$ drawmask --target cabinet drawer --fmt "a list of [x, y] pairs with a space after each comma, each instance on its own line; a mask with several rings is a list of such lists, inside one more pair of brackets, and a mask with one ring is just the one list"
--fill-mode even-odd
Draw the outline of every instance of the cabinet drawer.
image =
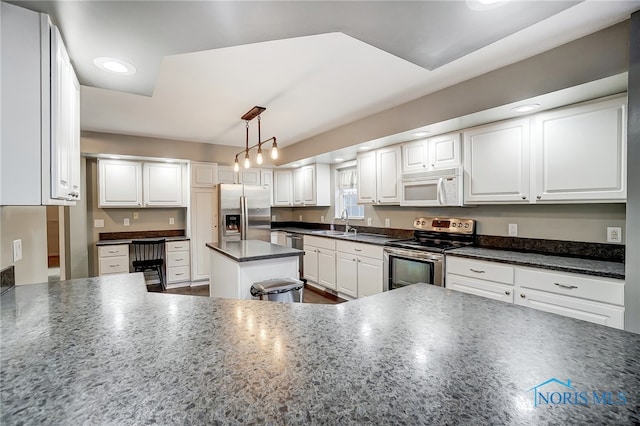
[[98, 246], [98, 255], [100, 258], [120, 256], [128, 256], [129, 252], [129, 244], [124, 244], [120, 245]]
[[624, 307], [616, 306], [582, 299], [529, 289], [518, 289], [515, 299], [516, 304], [539, 310], [586, 321], [619, 329], [624, 329]]
[[511, 303], [514, 301], [513, 295], [514, 289], [512, 286], [504, 284], [496, 283], [480, 280], [476, 280], [466, 277], [448, 273], [446, 277], [446, 288], [466, 293]]
[[190, 246], [190, 241], [188, 240], [183, 240], [179, 241], [170, 241], [166, 242], [166, 250], [167, 252], [171, 252], [189, 250]]
[[172, 283], [186, 281], [190, 280], [190, 271], [188, 266], [179, 266], [168, 268], [167, 267], [166, 276], [167, 283]]
[[308, 245], [326, 249], [331, 250], [336, 250], [336, 240], [328, 238], [309, 236], [304, 235], [304, 245]]
[[174, 251], [167, 253], [167, 267], [170, 268], [174, 266], [189, 266], [189, 251]]
[[514, 269], [513, 267], [491, 262], [474, 260], [463, 258], [446, 256], [446, 272], [469, 277], [512, 285], [514, 282]]
[[101, 258], [99, 260], [99, 274], [101, 275], [121, 273], [129, 273], [129, 259], [128, 255], [124, 256], [116, 256]]
[[383, 247], [368, 244], [352, 243], [354, 242], [337, 241], [336, 248], [337, 246], [337, 251], [346, 253], [353, 254], [360, 256], [364, 256], [368, 257], [382, 260], [383, 256]]
[[548, 272], [536, 269], [526, 268], [516, 268], [516, 281], [519, 287], [534, 289], [559, 294], [607, 303], [624, 306], [624, 281], [612, 279], [594, 277], [594, 278], [579, 274]]

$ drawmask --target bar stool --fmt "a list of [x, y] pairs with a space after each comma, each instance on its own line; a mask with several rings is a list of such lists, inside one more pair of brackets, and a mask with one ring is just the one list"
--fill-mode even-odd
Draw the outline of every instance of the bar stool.
[[150, 270], [156, 271], [163, 289], [165, 289], [165, 279], [163, 271], [165, 244], [165, 239], [156, 239], [152, 240], [144, 239], [142, 240], [132, 240], [133, 258], [132, 265], [133, 265], [135, 272], [144, 272]]

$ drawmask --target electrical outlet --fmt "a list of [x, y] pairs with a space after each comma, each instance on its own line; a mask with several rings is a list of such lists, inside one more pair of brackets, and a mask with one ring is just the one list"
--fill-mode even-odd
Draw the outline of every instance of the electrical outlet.
[[16, 262], [22, 259], [22, 241], [23, 240], [19, 239], [13, 241], [13, 261]]
[[390, 219], [389, 218], [385, 218], [384, 224], [385, 222], [385, 227], [387, 227], [387, 228], [391, 226], [390, 221]]
[[276, 215], [272, 215], [271, 218], [272, 221], [276, 221]]
[[618, 227], [607, 227], [607, 242], [620, 243], [622, 243], [622, 228]]
[[138, 220], [139, 218], [139, 212], [133, 212], [133, 218], [134, 220]]
[[170, 217], [169, 220], [169, 224], [172, 225], [175, 223], [175, 219], [172, 217]]
[[124, 218], [124, 226], [129, 226], [130, 224], [130, 219], [128, 218]]
[[102, 219], [98, 219], [94, 220], [94, 227], [97, 228], [103, 228], [104, 226], [104, 220]]
[[518, 225], [516, 224], [509, 224], [508, 227], [508, 235], [511, 236], [517, 236], [518, 234]]
[[321, 223], [324, 223], [325, 219], [325, 217], [323, 216], [321, 216]]
[[302, 221], [303, 220], [303, 216], [301, 215], [299, 215], [299, 221]]
[[367, 226], [372, 226], [372, 218], [367, 218]]

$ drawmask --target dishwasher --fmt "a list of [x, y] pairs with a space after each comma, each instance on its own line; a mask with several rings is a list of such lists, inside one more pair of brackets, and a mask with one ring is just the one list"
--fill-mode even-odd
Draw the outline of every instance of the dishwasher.
[[[287, 232], [286, 235], [286, 247], [289, 247], [301, 250], [303, 250], [303, 235], [295, 233]], [[304, 253], [299, 256], [299, 279], [303, 281], [306, 285], [306, 279], [304, 279], [303, 267], [304, 259]]]

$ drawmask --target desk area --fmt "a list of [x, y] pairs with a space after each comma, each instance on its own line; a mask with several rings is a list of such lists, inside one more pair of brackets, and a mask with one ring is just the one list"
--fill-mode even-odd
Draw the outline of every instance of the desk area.
[[167, 231], [141, 231], [135, 232], [101, 233], [100, 239], [96, 244], [98, 251], [98, 270], [100, 276], [128, 273], [134, 270], [131, 260], [131, 244], [133, 240], [154, 240], [165, 239], [164, 262], [164, 275], [167, 288], [177, 287], [188, 285], [191, 277], [190, 268], [190, 239], [184, 234], [184, 230], [169, 230]]

